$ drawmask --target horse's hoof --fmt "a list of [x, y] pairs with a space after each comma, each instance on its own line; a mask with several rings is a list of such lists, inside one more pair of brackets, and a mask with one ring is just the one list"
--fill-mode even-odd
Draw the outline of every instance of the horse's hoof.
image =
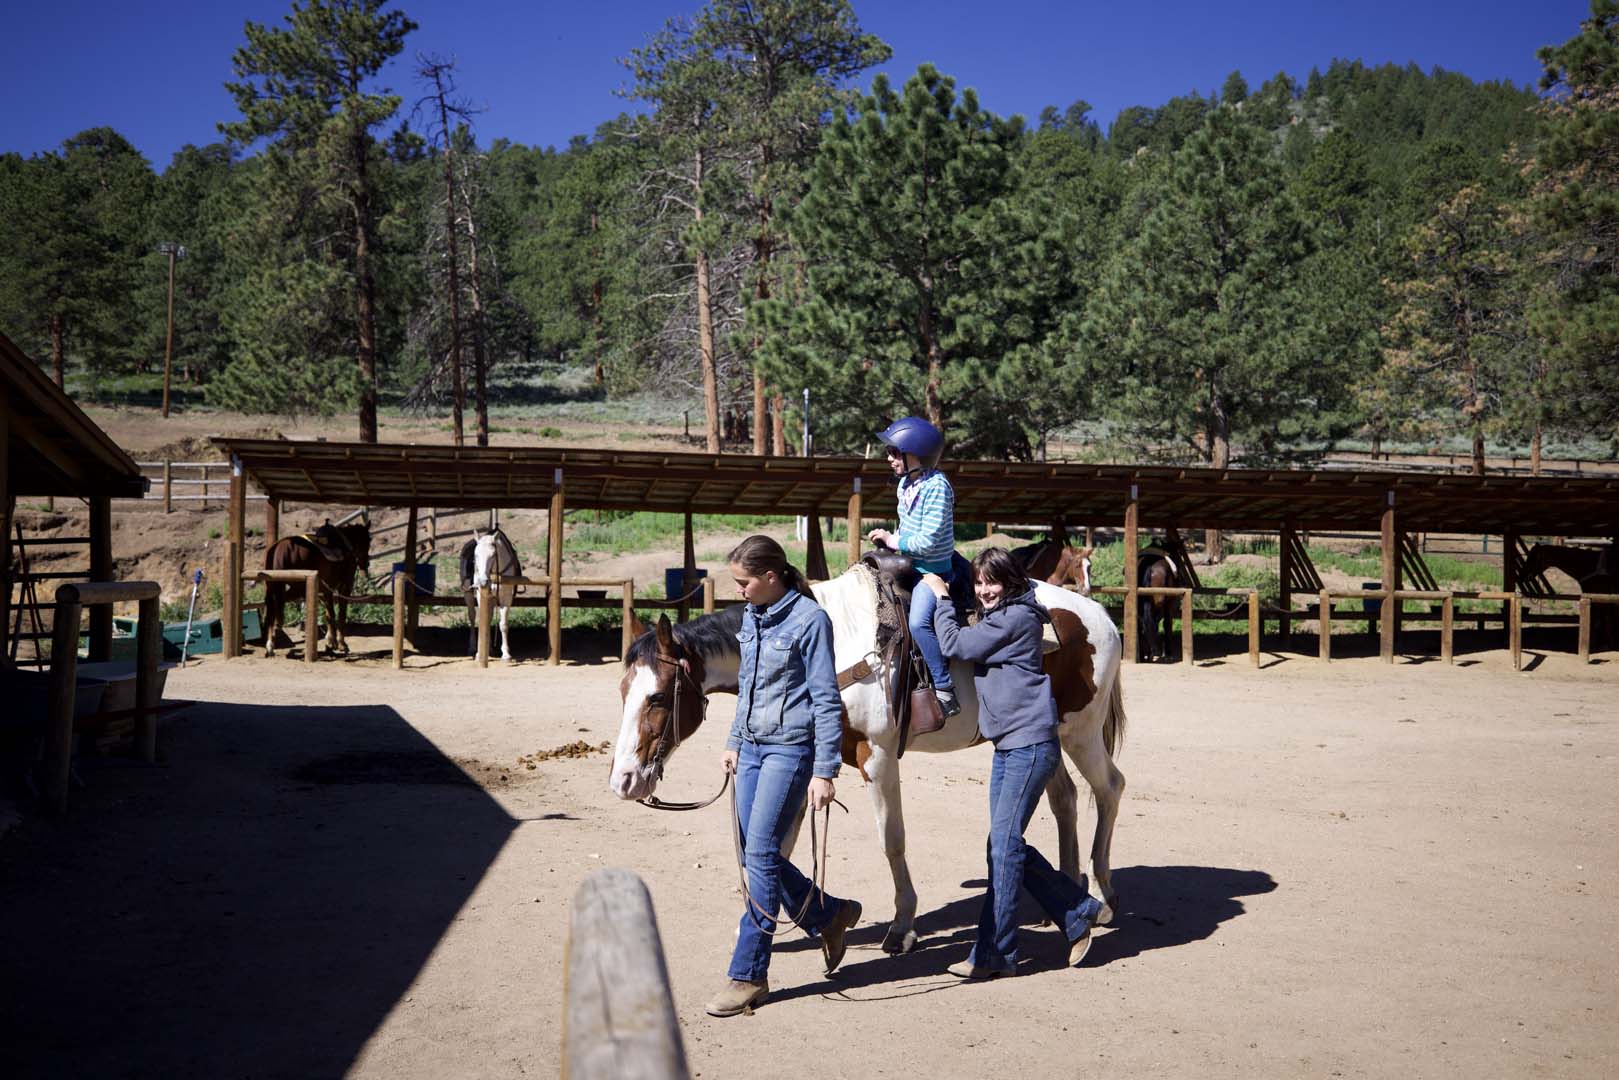
[[891, 928], [885, 935], [881, 947], [884, 952], [891, 955], [899, 955], [911, 952], [916, 948], [917, 936], [913, 929], [902, 934]]

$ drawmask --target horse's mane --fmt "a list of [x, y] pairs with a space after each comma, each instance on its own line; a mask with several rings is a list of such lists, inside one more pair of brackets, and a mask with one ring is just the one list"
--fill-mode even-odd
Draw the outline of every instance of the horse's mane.
[[[712, 614], [701, 616], [689, 622], [674, 624], [672, 628], [676, 642], [684, 648], [695, 652], [705, 658], [737, 652], [738, 646], [736, 636], [742, 625], [744, 605], [738, 604], [723, 608]], [[651, 662], [656, 656], [656, 634], [649, 631], [639, 636], [631, 645], [625, 656], [624, 667], [628, 667]]]
[[834, 640], [845, 640], [851, 642], [869, 642], [874, 639], [876, 618], [876, 592], [874, 580], [869, 569], [857, 563], [839, 576], [816, 584], [813, 589], [816, 600], [827, 612], [833, 624]]

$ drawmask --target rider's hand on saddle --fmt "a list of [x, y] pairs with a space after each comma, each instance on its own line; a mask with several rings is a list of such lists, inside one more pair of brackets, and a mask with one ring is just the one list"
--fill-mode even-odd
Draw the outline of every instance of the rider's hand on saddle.
[[897, 538], [892, 532], [879, 528], [871, 530], [867, 535], [868, 542], [894, 550], [898, 551]]
[[722, 755], [722, 767], [725, 772], [733, 774], [737, 771], [739, 752], [735, 750], [726, 750]]
[[948, 584], [936, 574], [928, 573], [922, 576], [922, 582], [928, 587], [940, 598], [948, 598], [949, 594]]
[[834, 798], [834, 782], [828, 778], [814, 777], [810, 782], [808, 793], [809, 804], [812, 811], [823, 810], [831, 804]]

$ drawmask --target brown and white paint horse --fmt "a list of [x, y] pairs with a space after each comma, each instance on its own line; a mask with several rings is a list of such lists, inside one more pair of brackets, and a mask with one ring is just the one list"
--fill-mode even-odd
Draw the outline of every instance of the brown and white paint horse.
[[[655, 630], [639, 637], [627, 657], [620, 689], [624, 710], [609, 779], [612, 792], [623, 800], [643, 799], [653, 792], [673, 751], [696, 731], [703, 718], [707, 693], [736, 691], [742, 607], [736, 606], [676, 627], [661, 617]], [[1098, 922], [1110, 922], [1118, 901], [1111, 881], [1110, 844], [1125, 780], [1112, 761], [1125, 723], [1120, 686], [1121, 640], [1106, 611], [1093, 600], [1044, 583], [1036, 585], [1038, 601], [1050, 611], [1063, 646], [1045, 659], [1064, 722], [1059, 730], [1062, 746], [1096, 795], [1097, 821], [1089, 862], [1105, 906]], [[841, 692], [845, 708], [844, 759], [868, 778], [879, 836], [889, 862], [895, 890], [895, 916], [882, 944], [887, 953], [907, 952], [914, 947], [917, 899], [906, 857], [905, 827], [901, 811], [898, 730], [886, 704], [889, 668], [874, 655], [877, 627], [877, 599], [872, 577], [859, 565], [835, 579], [815, 585], [812, 591], [833, 622], [835, 662], [841, 672], [863, 659], [873, 662], [874, 672]], [[907, 750], [944, 753], [976, 744], [978, 703], [969, 665], [957, 663], [955, 680], [962, 708], [942, 730], [911, 740]], [[1066, 768], [1057, 770], [1046, 789], [1058, 827], [1061, 870], [1085, 885], [1079, 858], [1077, 787]]]

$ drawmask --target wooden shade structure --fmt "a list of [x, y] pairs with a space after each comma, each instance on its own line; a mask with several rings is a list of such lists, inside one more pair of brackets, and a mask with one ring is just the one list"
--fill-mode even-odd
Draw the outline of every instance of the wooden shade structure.
[[[1400, 538], [1413, 531], [1504, 535], [1510, 541], [1519, 535], [1608, 536], [1619, 533], [1619, 478], [1550, 478], [1443, 476], [1360, 470], [1217, 469], [1059, 463], [948, 462], [945, 469], [955, 487], [957, 520], [1096, 523], [1118, 521], [1124, 528], [1128, 563], [1140, 529], [1155, 528], [1301, 531], [1373, 531], [1383, 536], [1385, 587], [1400, 588]], [[272, 500], [396, 507], [548, 507], [551, 514], [551, 598], [560, 603], [562, 508], [675, 512], [690, 514], [768, 514], [849, 517], [851, 553], [858, 545], [861, 518], [891, 518], [897, 513], [892, 475], [884, 461], [846, 457], [791, 458], [552, 447], [484, 448], [222, 438], [213, 440]], [[1134, 588], [1131, 574], [1126, 579], [1125, 629], [1127, 656], [1134, 653]], [[241, 544], [241, 513], [233, 512], [232, 541]], [[1394, 619], [1385, 621], [1385, 654], [1391, 654]], [[558, 651], [553, 609], [553, 660]]]
[[[13, 510], [18, 497], [72, 497], [86, 500], [89, 507], [89, 577], [97, 582], [111, 579], [111, 499], [143, 497], [148, 486], [135, 462], [9, 339], [0, 333], [0, 665], [9, 662], [11, 621]], [[112, 609], [99, 606], [90, 613], [90, 659], [107, 660], [112, 637]]]

